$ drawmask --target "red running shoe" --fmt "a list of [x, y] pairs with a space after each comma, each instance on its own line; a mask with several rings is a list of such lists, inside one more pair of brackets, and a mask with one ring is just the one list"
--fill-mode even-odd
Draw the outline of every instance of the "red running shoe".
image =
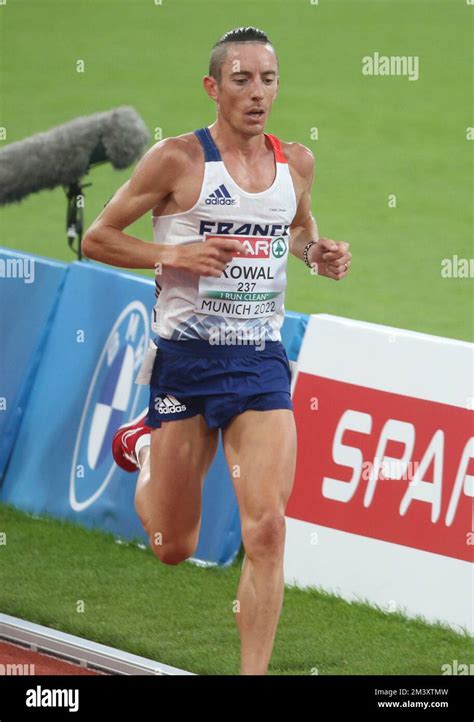
[[150, 433], [151, 427], [147, 426], [144, 422], [148, 412], [148, 406], [139, 416], [123, 425], [118, 428], [113, 438], [112, 445], [112, 452], [115, 463], [121, 468], [128, 472], [134, 472], [140, 469], [135, 451], [135, 446], [137, 441], [142, 435]]

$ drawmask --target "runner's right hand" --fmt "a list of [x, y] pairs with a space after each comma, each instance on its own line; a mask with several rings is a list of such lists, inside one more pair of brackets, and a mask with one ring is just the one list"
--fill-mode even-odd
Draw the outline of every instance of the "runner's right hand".
[[172, 260], [169, 265], [180, 270], [186, 270], [201, 276], [207, 276], [220, 277], [222, 272], [231, 261], [236, 254], [246, 256], [247, 252], [246, 247], [240, 241], [219, 237], [186, 244], [181, 244], [173, 247], [174, 252]]

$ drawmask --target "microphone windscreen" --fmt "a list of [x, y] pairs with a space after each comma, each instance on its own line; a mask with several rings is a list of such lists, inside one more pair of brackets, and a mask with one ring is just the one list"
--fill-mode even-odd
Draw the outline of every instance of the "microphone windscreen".
[[0, 205], [19, 201], [31, 193], [60, 186], [66, 186], [83, 177], [92, 163], [108, 161], [117, 169], [123, 169], [140, 158], [151, 136], [144, 122], [138, 113], [131, 106], [121, 106], [112, 110], [79, 117], [49, 130], [8, 145], [0, 151]]

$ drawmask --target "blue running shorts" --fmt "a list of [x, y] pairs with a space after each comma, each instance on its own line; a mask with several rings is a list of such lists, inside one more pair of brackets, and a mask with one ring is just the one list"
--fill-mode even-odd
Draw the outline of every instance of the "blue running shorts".
[[278, 341], [266, 341], [263, 350], [254, 344], [242, 345], [212, 345], [206, 340], [175, 341], [156, 337], [157, 350], [151, 375], [149, 410], [145, 423], [152, 428], [159, 428], [162, 422], [183, 419], [202, 414], [210, 428], [224, 428], [234, 416], [248, 410], [293, 409], [290, 390], [291, 374], [288, 357], [282, 343]]

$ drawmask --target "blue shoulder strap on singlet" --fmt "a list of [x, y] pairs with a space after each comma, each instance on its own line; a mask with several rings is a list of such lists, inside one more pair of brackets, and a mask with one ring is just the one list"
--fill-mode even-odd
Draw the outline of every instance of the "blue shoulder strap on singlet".
[[221, 161], [220, 153], [207, 127], [194, 131], [195, 135], [197, 136], [203, 148], [205, 156], [205, 162], [212, 162]]

